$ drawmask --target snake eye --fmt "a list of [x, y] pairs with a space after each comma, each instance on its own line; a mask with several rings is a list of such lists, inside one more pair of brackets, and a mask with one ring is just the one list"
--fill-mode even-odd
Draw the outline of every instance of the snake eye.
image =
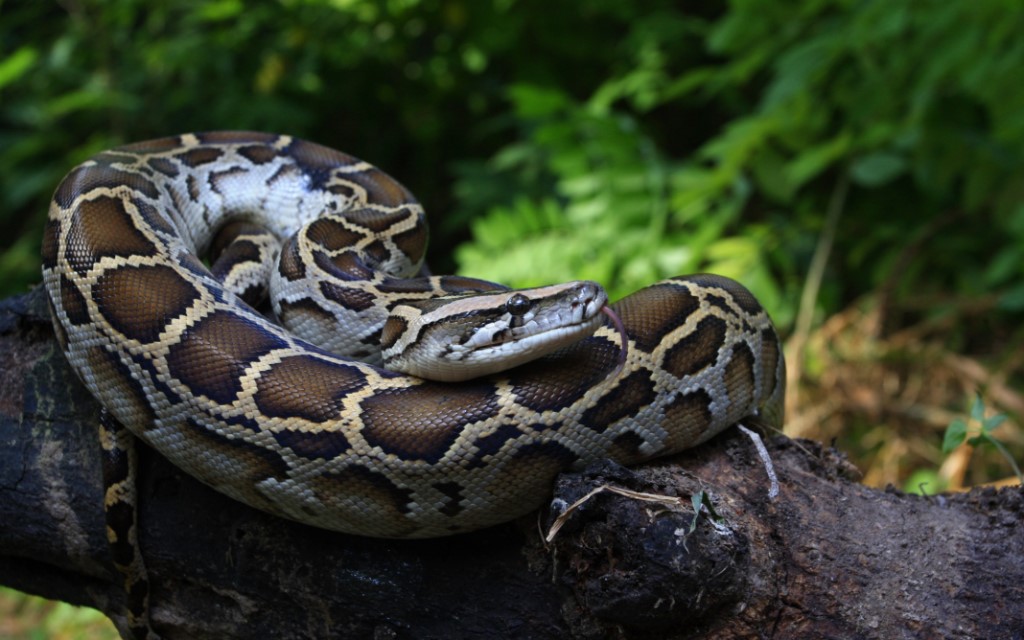
[[524, 295], [519, 293], [516, 293], [509, 298], [505, 304], [505, 308], [508, 313], [513, 316], [521, 316], [528, 312], [532, 305], [532, 301]]

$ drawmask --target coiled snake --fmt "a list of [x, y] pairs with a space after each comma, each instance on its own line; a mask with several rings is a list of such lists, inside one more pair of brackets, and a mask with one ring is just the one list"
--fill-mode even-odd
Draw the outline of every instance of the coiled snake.
[[[701, 275], [660, 281], [612, 305], [629, 339], [624, 363], [621, 333], [602, 322], [603, 291], [588, 283], [516, 292], [469, 278], [423, 275], [426, 228], [422, 208], [405, 188], [373, 166], [339, 152], [286, 136], [216, 131], [155, 140], [103, 152], [71, 171], [54, 194], [43, 242], [43, 273], [58, 339], [75, 371], [111, 416], [104, 434], [108, 451], [128, 442], [118, 422], [192, 476], [236, 499], [279, 516], [338, 531], [382, 537], [436, 537], [507, 521], [540, 506], [558, 473], [606, 457], [628, 464], [690, 448], [746, 417], [781, 423], [784, 365], [777, 336], [764, 310], [744, 287], [723, 277]], [[432, 339], [440, 358], [466, 359], [464, 345], [500, 343], [521, 326], [542, 324], [539, 310], [546, 300], [564, 294], [571, 287], [569, 323], [592, 333], [555, 352], [506, 371], [457, 382], [431, 381], [379, 368], [381, 347], [399, 355]], [[287, 330], [242, 300], [242, 294], [254, 300], [271, 271], [272, 307]], [[484, 338], [446, 332], [472, 320], [487, 326]], [[209, 266], [200, 258], [214, 245], [224, 257]], [[338, 319], [355, 328], [342, 337], [330, 336]], [[125, 481], [116, 465], [107, 481], [116, 487]], [[280, 252], [278, 267], [267, 267], [263, 260]], [[108, 492], [108, 510], [124, 487]], [[422, 326], [411, 330], [409, 316], [421, 317]], [[464, 294], [485, 291], [483, 302]]]

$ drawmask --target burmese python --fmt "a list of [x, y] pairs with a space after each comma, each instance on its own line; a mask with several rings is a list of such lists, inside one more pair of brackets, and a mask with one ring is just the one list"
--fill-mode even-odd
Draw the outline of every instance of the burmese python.
[[[506, 371], [458, 382], [429, 381], [379, 368], [381, 347], [399, 351], [440, 327], [465, 322], [477, 311], [447, 311], [434, 297], [483, 290], [509, 323], [489, 330], [496, 335], [514, 328], [518, 311], [540, 305], [545, 289], [514, 293], [491, 283], [453, 276], [429, 277], [422, 266], [427, 234], [422, 208], [407, 190], [380, 170], [345, 154], [286, 136], [235, 131], [178, 136], [125, 146], [99, 154], [70, 172], [54, 194], [43, 242], [43, 273], [57, 336], [73, 368], [110, 415], [183, 470], [231, 497], [276, 515], [333, 530], [382, 537], [437, 537], [509, 520], [541, 505], [557, 473], [608, 457], [627, 464], [692, 447], [748, 416], [776, 425], [781, 423], [785, 368], [777, 336], [765, 311], [744, 287], [724, 277], [701, 275], [664, 280], [611, 305], [621, 318], [629, 342], [624, 363], [622, 337], [613, 327], [588, 319], [594, 333], [552, 354]], [[263, 257], [281, 255], [270, 279], [278, 321], [309, 337], [341, 320], [355, 329], [315, 347], [244, 302], [258, 300], [268, 273]], [[403, 315], [427, 315], [426, 327], [410, 338]], [[210, 264], [201, 259], [212, 247], [223, 256]], [[116, 469], [107, 481], [116, 487], [126, 476]], [[335, 356], [324, 349], [345, 350], [351, 357]], [[108, 493], [108, 510], [122, 491]]]

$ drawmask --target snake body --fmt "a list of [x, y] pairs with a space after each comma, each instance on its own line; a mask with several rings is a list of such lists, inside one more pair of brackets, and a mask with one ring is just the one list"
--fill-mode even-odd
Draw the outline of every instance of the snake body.
[[[200, 258], [227, 224], [255, 225], [282, 241], [274, 308], [282, 319], [316, 328], [338, 319], [342, 307], [354, 324], [397, 302], [499, 287], [463, 278], [421, 276], [427, 229], [422, 209], [406, 189], [371, 165], [334, 150], [286, 136], [238, 132], [182, 135], [125, 146], [95, 156], [70, 172], [55, 192], [43, 240], [43, 273], [57, 336], [69, 362], [90, 391], [114, 418], [184, 471], [229, 496], [273, 514], [328, 529], [371, 536], [408, 538], [448, 535], [512, 519], [541, 505], [558, 473], [607, 457], [628, 464], [690, 448], [752, 415], [772, 425], [781, 423], [785, 368], [776, 333], [765, 311], [745, 288], [726, 278], [704, 275], [667, 279], [611, 305], [623, 321], [630, 345], [620, 369], [621, 336], [609, 325], [553, 354], [506, 371], [456, 383], [429, 381], [332, 353], [293, 334], [246, 303], [236, 292], [248, 284], [230, 285]], [[390, 341], [377, 324], [358, 327], [347, 350], [374, 362], [373, 347]], [[334, 276], [334, 284], [302, 283], [321, 272]]]

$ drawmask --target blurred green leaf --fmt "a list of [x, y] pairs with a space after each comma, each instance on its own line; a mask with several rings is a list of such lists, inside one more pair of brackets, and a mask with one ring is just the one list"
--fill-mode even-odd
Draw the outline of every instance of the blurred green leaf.
[[241, 0], [216, 0], [206, 3], [200, 6], [196, 15], [200, 20], [212, 22], [231, 19], [236, 17], [244, 10], [244, 6]]
[[34, 47], [28, 46], [23, 46], [12, 53], [4, 57], [0, 64], [0, 91], [6, 86], [22, 77], [35, 63], [38, 57], [38, 52]]
[[876, 187], [884, 185], [903, 174], [906, 169], [906, 160], [900, 156], [892, 153], [882, 152], [877, 152], [854, 159], [850, 167], [850, 175], [855, 182], [865, 187]]
[[1007, 420], [1007, 416], [1003, 414], [998, 414], [987, 418], [983, 419], [981, 425], [983, 433], [987, 434], [991, 434], [992, 431], [997, 428]]
[[966, 440], [967, 430], [967, 424], [962, 418], [955, 418], [946, 429], [942, 447], [942, 452], [947, 455], [959, 446]]
[[970, 416], [971, 420], [980, 423], [984, 420], [985, 407], [980, 395], [981, 394], [976, 394], [973, 399], [970, 410]]

